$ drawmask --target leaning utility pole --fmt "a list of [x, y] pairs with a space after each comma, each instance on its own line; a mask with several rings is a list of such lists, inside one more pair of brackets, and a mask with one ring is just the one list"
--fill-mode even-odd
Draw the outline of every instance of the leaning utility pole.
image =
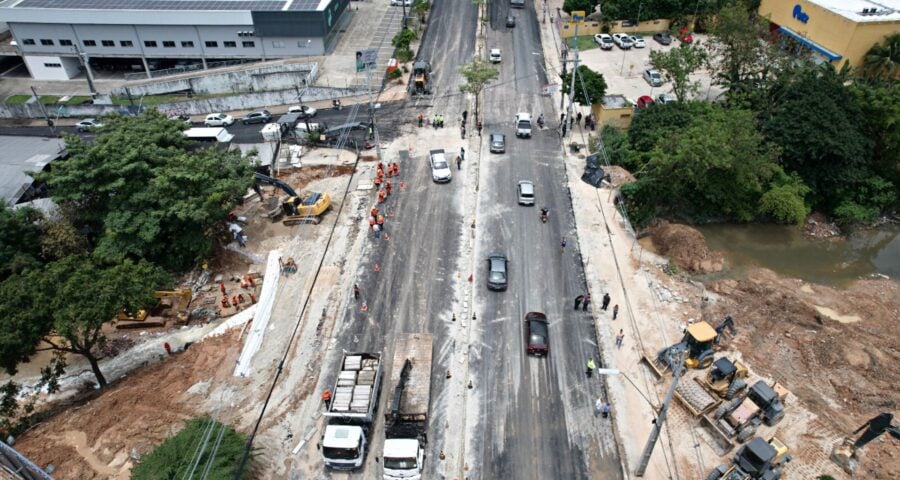
[[52, 135], [56, 136], [56, 132], [54, 126], [54, 122], [50, 118], [43, 103], [41, 101], [34, 87], [32, 85], [30, 88], [32, 92], [36, 102], [37, 102], [42, 113], [45, 118], [47, 124], [51, 131]]
[[[583, 17], [573, 14], [573, 20], [575, 21], [574, 40], [573, 44], [574, 48], [574, 65], [571, 74], [571, 78], [569, 96], [569, 104], [565, 121], [574, 126], [571, 121], [573, 117], [573, 111], [575, 99], [575, 80], [577, 75], [579, 59], [578, 46], [578, 26]], [[572, 136], [574, 128], [569, 128], [568, 134]]]
[[377, 161], [380, 162], [382, 158], [378, 131], [376, 127], [376, 119], [374, 101], [374, 96], [371, 84], [371, 69], [376, 64], [367, 62], [366, 67], [366, 84], [369, 95], [369, 104], [370, 122], [371, 120], [370, 128], [373, 135], [373, 141], [375, 142]]
[[656, 443], [660, 434], [662, 427], [665, 422], [668, 408], [671, 403], [674, 394], [679, 381], [685, 370], [683, 354], [675, 354], [670, 356], [669, 361], [672, 366], [673, 376], [672, 382], [662, 405], [653, 422], [653, 428], [644, 449], [638, 466], [635, 472], [635, 476], [643, 477]]

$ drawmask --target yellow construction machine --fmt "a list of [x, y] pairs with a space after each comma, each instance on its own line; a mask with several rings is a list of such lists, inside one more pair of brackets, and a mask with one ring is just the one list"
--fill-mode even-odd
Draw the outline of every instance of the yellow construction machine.
[[757, 437], [740, 449], [735, 456], [731, 465], [723, 464], [718, 466], [707, 476], [705, 480], [779, 480], [782, 474], [781, 468], [792, 459], [788, 447], [776, 437], [770, 438], [768, 442], [761, 438]]
[[128, 312], [124, 309], [120, 310], [116, 317], [118, 329], [133, 328], [143, 328], [159, 326], [164, 326], [166, 322], [165, 317], [175, 317], [177, 322], [185, 325], [190, 319], [189, 305], [193, 298], [191, 289], [178, 289], [180, 290], [155, 291], [154, 296], [158, 299], [156, 304], [149, 310], [142, 308], [135, 313]]
[[[260, 173], [255, 173], [257, 182], [277, 187], [286, 193], [288, 197], [280, 199], [279, 205], [269, 212], [269, 217], [276, 218], [282, 214], [286, 215], [282, 222], [286, 225], [294, 225], [303, 223], [314, 224], [320, 223], [321, 218], [331, 205], [330, 196], [326, 193], [311, 192], [301, 196], [287, 183]], [[257, 185], [257, 191], [262, 201], [262, 194]]]
[[689, 326], [680, 342], [659, 351], [655, 359], [650, 359], [645, 356], [641, 359], [651, 368], [658, 377], [662, 377], [666, 372], [672, 369], [671, 358], [684, 358], [684, 366], [689, 369], [706, 369], [712, 364], [714, 355], [713, 346], [718, 333], [706, 321], [700, 321]]

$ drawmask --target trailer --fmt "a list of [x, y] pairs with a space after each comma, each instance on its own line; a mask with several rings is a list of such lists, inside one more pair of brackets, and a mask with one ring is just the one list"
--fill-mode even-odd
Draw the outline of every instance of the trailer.
[[344, 353], [341, 362], [341, 366], [332, 391], [334, 395], [324, 415], [329, 419], [321, 443], [324, 462], [327, 467], [340, 470], [352, 470], [363, 466], [370, 437], [370, 429], [375, 420], [381, 380], [382, 362], [380, 353]]
[[416, 333], [401, 335], [396, 343], [391, 370], [391, 384], [395, 387], [389, 411], [385, 413], [385, 438], [383, 456], [383, 479], [388, 480], [421, 480], [427, 440], [427, 424], [430, 401], [433, 338], [431, 334]]

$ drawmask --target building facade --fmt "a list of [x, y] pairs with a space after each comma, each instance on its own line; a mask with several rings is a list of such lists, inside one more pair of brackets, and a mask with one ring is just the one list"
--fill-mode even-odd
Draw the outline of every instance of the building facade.
[[204, 67], [210, 62], [243, 59], [257, 60], [322, 54], [338, 32], [336, 27], [350, 0], [21, 0], [0, 8], [0, 17], [7, 22], [20, 53], [35, 79], [68, 79], [91, 59], [118, 59], [125, 62], [131, 61], [130, 69], [149, 72], [165, 62], [201, 62]]
[[840, 69], [846, 63], [855, 68], [862, 66], [866, 54], [873, 45], [883, 42], [886, 36], [900, 32], [900, 0], [762, 0], [758, 12], [771, 21], [772, 29], [804, 46], [817, 61], [830, 62]]

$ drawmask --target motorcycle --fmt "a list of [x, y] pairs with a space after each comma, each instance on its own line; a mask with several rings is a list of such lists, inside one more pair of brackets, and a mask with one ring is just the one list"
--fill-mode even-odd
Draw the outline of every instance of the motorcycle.
[[545, 208], [542, 208], [540, 212], [540, 218], [542, 222], [542, 223], [546, 223], [548, 219], [549, 215], [549, 210]]

